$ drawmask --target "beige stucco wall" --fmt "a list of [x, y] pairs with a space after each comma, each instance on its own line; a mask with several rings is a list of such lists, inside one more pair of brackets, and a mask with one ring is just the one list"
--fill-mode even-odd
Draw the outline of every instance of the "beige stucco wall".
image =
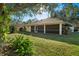
[[31, 32], [31, 26], [26, 26], [26, 31]]

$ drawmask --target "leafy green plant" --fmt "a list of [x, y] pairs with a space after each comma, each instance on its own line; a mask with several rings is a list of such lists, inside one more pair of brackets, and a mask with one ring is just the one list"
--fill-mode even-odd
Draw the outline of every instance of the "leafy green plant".
[[14, 44], [12, 46], [15, 51], [17, 54], [18, 55], [22, 56], [29, 55], [33, 55], [33, 52], [32, 43], [28, 38], [24, 38], [24, 37], [20, 35], [21, 36], [18, 36], [14, 39], [12, 44]]
[[5, 3], [1, 10], [0, 19], [0, 39], [1, 39], [5, 42], [7, 39], [7, 35], [9, 32], [9, 28], [11, 19], [9, 13], [10, 15], [10, 12], [8, 6], [6, 6]]

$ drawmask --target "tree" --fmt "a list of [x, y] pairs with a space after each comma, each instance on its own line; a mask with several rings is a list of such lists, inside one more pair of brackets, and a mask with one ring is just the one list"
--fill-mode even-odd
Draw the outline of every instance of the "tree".
[[67, 5], [69, 6], [66, 7], [66, 14], [68, 18], [68, 21], [72, 23], [76, 23], [78, 19], [77, 18], [79, 17], [77, 17], [79, 10], [79, 9], [75, 4], [71, 3]]
[[[38, 11], [42, 13], [43, 11], [47, 11], [49, 13], [49, 17], [51, 17], [52, 19], [53, 15], [54, 11], [55, 13], [54, 9], [59, 5], [56, 3], [46, 3], [42, 4], [37, 5], [39, 6], [40, 5], [39, 9], [40, 8], [39, 10], [41, 11]], [[40, 9], [41, 9], [42, 10], [40, 10]]]
[[79, 10], [79, 8], [77, 7], [78, 6], [72, 3], [68, 3], [70, 4], [64, 3], [66, 4], [61, 4], [62, 6], [65, 5], [64, 6], [60, 12], [59, 13], [60, 18], [65, 21], [69, 22], [73, 23], [71, 22], [76, 23], [74, 21], [78, 20], [78, 15], [77, 17]]
[[0, 18], [0, 39], [5, 40], [7, 36], [7, 33], [9, 33], [9, 29], [10, 21], [9, 10], [5, 5], [4, 3], [4, 7], [3, 5], [1, 12], [2, 11], [0, 15], [1, 15]]

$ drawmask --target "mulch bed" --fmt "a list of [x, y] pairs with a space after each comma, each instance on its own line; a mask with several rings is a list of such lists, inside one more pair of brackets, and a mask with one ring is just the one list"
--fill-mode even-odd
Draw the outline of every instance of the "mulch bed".
[[15, 50], [8, 44], [2, 44], [0, 47], [0, 56], [16, 56]]

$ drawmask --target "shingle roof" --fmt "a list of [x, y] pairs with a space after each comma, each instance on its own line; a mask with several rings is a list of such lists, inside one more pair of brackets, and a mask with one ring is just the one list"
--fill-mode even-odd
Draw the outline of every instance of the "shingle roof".
[[30, 24], [27, 25], [36, 25], [49, 24], [60, 24], [60, 23], [64, 24], [65, 22], [64, 21], [57, 18], [46, 18], [48, 19], [44, 19], [36, 22], [33, 22]]

